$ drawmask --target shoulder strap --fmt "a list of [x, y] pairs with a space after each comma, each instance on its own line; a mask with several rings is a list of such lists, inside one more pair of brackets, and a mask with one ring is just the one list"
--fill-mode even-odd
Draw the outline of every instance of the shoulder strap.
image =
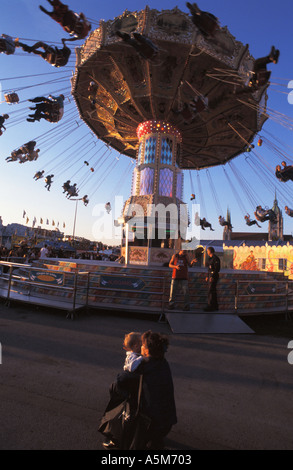
[[140, 409], [141, 400], [142, 390], [143, 376], [144, 375], [140, 374], [139, 382], [138, 395], [137, 408], [136, 415], [137, 415]]

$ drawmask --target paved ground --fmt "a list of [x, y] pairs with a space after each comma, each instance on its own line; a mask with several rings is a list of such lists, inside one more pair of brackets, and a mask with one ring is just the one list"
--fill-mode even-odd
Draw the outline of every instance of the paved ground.
[[124, 334], [132, 330], [143, 331], [150, 329], [170, 334], [171, 344], [167, 356], [173, 375], [178, 417], [178, 423], [171, 431], [167, 444], [169, 448], [181, 450], [188, 449], [220, 450], [225, 449], [293, 449], [293, 366], [287, 362], [289, 340], [293, 340], [293, 326], [280, 316], [250, 317], [246, 320], [257, 333], [250, 335], [173, 335], [168, 324], [157, 323], [157, 319], [149, 317], [139, 318], [129, 315], [102, 313], [83, 316], [74, 321], [66, 320], [63, 313], [26, 306], [13, 306], [9, 308], [0, 303], [0, 340], [2, 347], [2, 363], [0, 367], [0, 450], [30, 449], [101, 450], [102, 437], [96, 429], [108, 399], [108, 387], [122, 368], [124, 353], [121, 346]]

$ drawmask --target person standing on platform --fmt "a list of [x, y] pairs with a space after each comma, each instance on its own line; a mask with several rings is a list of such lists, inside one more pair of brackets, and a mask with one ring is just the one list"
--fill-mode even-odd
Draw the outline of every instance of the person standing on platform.
[[220, 259], [215, 255], [215, 251], [213, 247], [207, 248], [207, 253], [209, 258], [208, 263], [208, 276], [205, 278], [208, 283], [208, 304], [204, 311], [209, 312], [218, 310], [217, 289], [217, 283], [219, 278], [219, 274], [221, 266], [220, 263]]
[[173, 255], [169, 264], [169, 267], [173, 269], [172, 276], [170, 291], [169, 304], [168, 309], [170, 310], [174, 309], [175, 297], [179, 289], [183, 292], [184, 298], [184, 311], [190, 311], [190, 300], [188, 282], [188, 267], [193, 265], [198, 260], [194, 259], [190, 262], [189, 261], [184, 250], [180, 250], [178, 253]]

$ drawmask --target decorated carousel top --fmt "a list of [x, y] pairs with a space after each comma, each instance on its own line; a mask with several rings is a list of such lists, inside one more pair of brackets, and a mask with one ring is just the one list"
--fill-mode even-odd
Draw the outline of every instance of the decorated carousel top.
[[146, 7], [143, 11], [133, 12], [126, 11], [114, 20], [101, 21], [99, 28], [93, 31], [82, 47], [77, 48], [76, 70], [72, 82], [72, 92], [81, 117], [99, 138], [117, 151], [136, 159], [143, 123], [151, 121], [165, 121], [168, 130], [175, 129], [182, 137], [180, 167], [184, 169], [198, 169], [222, 164], [244, 152], [266, 120], [265, 114], [268, 82], [265, 67], [261, 71], [264, 75], [256, 77], [256, 61], [250, 54], [247, 46], [236, 40], [225, 27], [221, 27], [213, 15], [197, 17], [196, 5], [189, 5], [191, 15], [177, 9], [159, 11]]

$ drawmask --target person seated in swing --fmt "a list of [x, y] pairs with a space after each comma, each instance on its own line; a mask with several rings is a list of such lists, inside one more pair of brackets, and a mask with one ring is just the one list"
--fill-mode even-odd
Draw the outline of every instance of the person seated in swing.
[[6, 158], [6, 161], [9, 162], [13, 162], [18, 160], [21, 155], [22, 157], [23, 153], [21, 149], [16, 150], [12, 151], [10, 156]]
[[62, 25], [63, 20], [64, 16], [68, 11], [69, 10], [68, 6], [64, 4], [59, 0], [47, 0], [53, 8], [53, 11], [50, 12], [43, 7], [44, 6], [39, 6], [40, 10], [44, 13], [51, 17], [54, 20], [61, 25]]
[[68, 191], [67, 190], [68, 195], [67, 193], [67, 198], [70, 199], [72, 197], [76, 197], [78, 196], [77, 185], [75, 182], [72, 186], [71, 185]]
[[51, 185], [53, 181], [52, 182], [52, 178], [55, 176], [52, 174], [51, 175], [47, 175], [45, 179], [45, 184], [46, 182], [45, 188], [49, 191], [50, 191]]
[[218, 29], [220, 28], [218, 18], [212, 14], [201, 10], [196, 3], [190, 4], [192, 3], [187, 2], [186, 5], [189, 9], [192, 16], [192, 21], [195, 25], [205, 37], [209, 37], [209, 36], [213, 37]]
[[95, 109], [96, 99], [96, 94], [98, 89], [98, 85], [93, 81], [91, 81], [88, 87], [88, 91], [89, 93], [88, 98], [90, 101], [92, 110], [93, 109]]
[[285, 206], [285, 212], [288, 216], [293, 217], [293, 210], [291, 209], [287, 206]]
[[43, 178], [44, 174], [44, 170], [36, 172], [33, 178], [37, 181], [38, 180], [42, 178]]
[[8, 114], [4, 114], [0, 116], [0, 129], [1, 133], [0, 136], [3, 132], [2, 129], [6, 130], [6, 126], [5, 128], [4, 123], [8, 118], [9, 120], [9, 116]]
[[65, 193], [69, 191], [70, 189], [70, 180], [66, 180], [68, 181], [64, 182], [63, 187], [62, 185], [63, 189], [63, 193]]
[[9, 36], [5, 34], [2, 34], [0, 37], [0, 53], [5, 53], [6, 55], [10, 55], [14, 54], [15, 50], [15, 43], [13, 39]]
[[82, 200], [85, 206], [87, 206], [89, 202], [88, 195], [84, 195], [86, 196], [83, 196]]
[[268, 56], [263, 57], [255, 60], [253, 71], [253, 75], [250, 81], [250, 86], [262, 86], [266, 85], [270, 77], [271, 72], [267, 70], [266, 66], [270, 63], [277, 64], [279, 59], [280, 51], [276, 50], [274, 46], [272, 46], [271, 50]]
[[233, 228], [230, 222], [225, 220], [226, 219], [222, 216], [219, 216], [219, 222], [221, 226], [227, 226], [229, 230], [233, 230], [231, 229]]
[[200, 218], [197, 211], [195, 215], [195, 225], [199, 226], [200, 225], [203, 231], [206, 228], [210, 228], [210, 231], [214, 231], [211, 224], [205, 219], [207, 218], [200, 219]]
[[118, 31], [116, 33], [123, 41], [131, 46], [138, 52], [140, 56], [146, 60], [152, 60], [158, 54], [158, 49], [149, 39], [142, 35], [138, 33], [134, 32], [133, 35], [134, 39], [128, 34], [124, 32]]
[[263, 209], [261, 205], [260, 205], [256, 207], [256, 210], [254, 214], [256, 219], [261, 222], [264, 222], [269, 220], [272, 222], [274, 222], [276, 218], [276, 215], [272, 209], [266, 209], [268, 210]]
[[27, 161], [34, 161], [38, 159], [39, 155], [40, 149], [35, 149], [37, 150], [33, 150], [26, 154]]
[[6, 158], [6, 162], [10, 162], [19, 160], [21, 164], [28, 160], [26, 155], [29, 154], [34, 151], [34, 146], [35, 148], [36, 142], [34, 141], [29, 141], [22, 146], [18, 149], [11, 152], [11, 156]]
[[293, 180], [293, 166], [291, 165], [287, 165], [285, 161], [282, 161], [281, 163], [282, 167], [281, 172], [282, 176], [290, 180]]
[[30, 141], [26, 143], [19, 149], [23, 152], [22, 153], [26, 155], [26, 161], [30, 161], [37, 160], [37, 159], [39, 155], [38, 154], [40, 151], [40, 149], [36, 149], [35, 151], [36, 141]]
[[84, 39], [88, 34], [91, 29], [91, 24], [88, 22], [83, 13], [78, 14], [71, 10], [70, 10], [68, 6], [64, 4], [59, 0], [46, 0], [53, 6], [53, 10], [51, 13], [42, 6], [39, 6], [42, 12], [43, 12], [49, 16], [59, 24], [61, 25], [63, 29], [71, 35], [77, 36], [75, 39]]
[[[32, 53], [39, 55], [50, 64], [55, 67], [61, 67], [66, 65], [68, 61], [71, 54], [71, 50], [67, 47], [65, 43], [66, 39], [62, 39], [63, 47], [62, 49], [54, 46], [49, 45], [41, 41], [39, 41], [32, 46], [29, 46], [23, 43], [19, 42], [20, 41], [15, 42], [16, 47], [21, 47], [25, 52]], [[42, 51], [37, 49], [44, 49]]]
[[256, 225], [260, 228], [261, 227], [257, 222], [256, 220], [251, 220], [250, 215], [248, 214], [244, 216], [244, 218], [246, 222], [247, 225], [250, 226]]
[[277, 165], [275, 169], [275, 175], [279, 181], [283, 182], [287, 182], [289, 179], [289, 178], [285, 176], [287, 175], [283, 175], [281, 165]]
[[60, 121], [63, 116], [64, 112], [64, 102], [65, 98], [63, 94], [60, 95], [55, 97], [51, 95], [47, 98], [48, 97], [37, 97], [33, 99], [27, 100], [31, 102], [36, 103], [36, 107], [30, 107], [29, 110], [35, 110], [35, 114], [29, 114], [29, 118], [26, 120], [30, 122], [40, 121], [42, 118], [50, 122], [56, 122]]
[[[79, 13], [79, 14], [75, 13], [75, 22], [72, 28], [68, 28], [67, 31], [68, 32], [72, 35], [74, 35], [76, 40], [78, 40], [83, 39], [87, 37], [91, 29], [91, 25], [89, 21], [88, 21], [83, 13]], [[70, 39], [73, 40], [75, 39]]]
[[18, 158], [18, 160], [20, 164], [24, 163], [28, 161], [28, 156], [26, 155], [20, 155]]
[[106, 210], [108, 214], [111, 212], [111, 206], [110, 202], [107, 202], [105, 206]]

